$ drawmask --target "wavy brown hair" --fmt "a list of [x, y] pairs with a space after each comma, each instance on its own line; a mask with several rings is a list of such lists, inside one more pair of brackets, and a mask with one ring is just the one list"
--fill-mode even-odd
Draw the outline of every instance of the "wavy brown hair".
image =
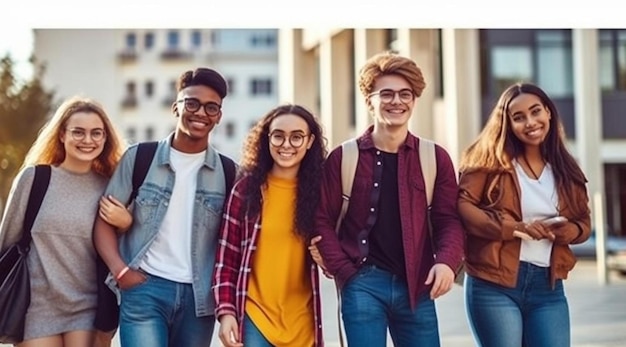
[[240, 167], [239, 176], [247, 176], [247, 182], [245, 198], [246, 206], [246, 211], [249, 216], [255, 216], [260, 212], [261, 208], [262, 191], [267, 183], [267, 176], [274, 164], [269, 148], [269, 128], [272, 121], [282, 115], [290, 114], [298, 116], [305, 120], [308, 126], [310, 134], [314, 134], [314, 141], [310, 149], [308, 149], [300, 165], [297, 176], [296, 214], [295, 219], [296, 233], [305, 238], [311, 237], [314, 229], [314, 214], [320, 199], [320, 188], [323, 164], [327, 154], [327, 141], [323, 135], [323, 130], [317, 118], [312, 113], [302, 106], [293, 104], [284, 104], [273, 109], [260, 119], [250, 132], [244, 145]]
[[386, 51], [377, 54], [368, 59], [364, 65], [360, 70], [359, 75], [359, 87], [362, 94], [366, 98], [372, 93], [376, 79], [385, 75], [397, 75], [404, 78], [409, 84], [416, 97], [420, 97], [426, 85], [421, 69], [417, 65], [415, 61], [409, 58], [399, 55], [392, 51]]
[[110, 178], [124, 150], [123, 141], [116, 130], [113, 126], [107, 114], [99, 103], [91, 99], [82, 97], [75, 96], [64, 101], [56, 111], [53, 117], [42, 127], [37, 138], [26, 156], [23, 166], [42, 164], [59, 166], [65, 159], [66, 153], [61, 138], [64, 134], [69, 118], [73, 115], [80, 112], [93, 113], [99, 116], [103, 122], [106, 135], [105, 141], [102, 152], [92, 163], [92, 170], [97, 173], [106, 177]]
[[512, 169], [512, 160], [523, 154], [526, 146], [513, 133], [510, 120], [509, 105], [516, 97], [522, 94], [531, 94], [538, 97], [551, 114], [550, 127], [548, 134], [540, 146], [542, 156], [546, 162], [551, 164], [559, 194], [565, 196], [567, 201], [575, 201], [573, 193], [570, 188], [572, 183], [585, 187], [587, 179], [574, 158], [567, 149], [565, 143], [565, 132], [555, 104], [541, 88], [531, 83], [517, 83], [510, 86], [502, 93], [487, 122], [475, 142], [464, 151], [460, 163], [460, 171], [484, 170], [494, 174], [488, 189], [487, 196], [491, 195], [491, 191], [496, 185], [496, 180], [501, 172]]

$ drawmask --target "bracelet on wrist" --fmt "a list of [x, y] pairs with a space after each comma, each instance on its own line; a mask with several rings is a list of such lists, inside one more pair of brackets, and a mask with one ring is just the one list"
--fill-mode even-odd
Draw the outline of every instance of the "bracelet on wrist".
[[127, 266], [126, 266], [117, 274], [116, 279], [116, 281], [118, 281], [131, 269]]

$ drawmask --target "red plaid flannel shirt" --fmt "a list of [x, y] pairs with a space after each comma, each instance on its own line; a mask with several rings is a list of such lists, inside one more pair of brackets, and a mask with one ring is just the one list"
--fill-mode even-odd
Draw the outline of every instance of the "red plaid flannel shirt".
[[[242, 210], [246, 207], [243, 197], [247, 179], [245, 177], [236, 183], [225, 207], [222, 222], [218, 244], [212, 288], [213, 293], [216, 303], [215, 314], [217, 318], [225, 314], [231, 314], [236, 317], [239, 327], [239, 335], [243, 336], [243, 323], [249, 277], [251, 273], [251, 260], [257, 245], [259, 232], [261, 228], [260, 214], [256, 216], [243, 216]], [[309, 258], [310, 273], [314, 303], [315, 347], [324, 347], [322, 331], [320, 292], [318, 269], [315, 263]]]

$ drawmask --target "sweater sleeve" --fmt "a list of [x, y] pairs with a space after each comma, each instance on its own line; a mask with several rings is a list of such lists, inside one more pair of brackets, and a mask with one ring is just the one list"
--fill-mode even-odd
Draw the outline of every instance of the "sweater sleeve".
[[27, 167], [18, 173], [18, 175], [14, 178], [11, 189], [9, 193], [2, 220], [0, 224], [0, 251], [4, 251], [21, 238], [23, 225], [28, 199], [30, 193], [35, 171], [34, 167]]

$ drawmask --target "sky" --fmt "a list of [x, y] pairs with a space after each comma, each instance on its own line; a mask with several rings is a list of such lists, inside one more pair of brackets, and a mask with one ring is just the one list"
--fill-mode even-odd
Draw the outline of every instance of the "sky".
[[228, 0], [224, 1], [196, 0], [177, 1], [169, 0], [110, 0], [103, 4], [74, 0], [57, 0], [52, 2], [41, 0], [22, 0], [2, 4], [3, 19], [0, 23], [0, 56], [4, 57], [8, 51], [17, 63], [18, 76], [29, 76], [32, 72], [28, 59], [32, 51], [33, 40], [32, 28], [96, 28], [197, 27], [201, 28], [256, 27], [274, 28], [289, 27], [363, 27], [390, 28], [397, 27], [446, 28], [512, 28], [516, 27], [537, 28], [626, 28], [626, 21], [622, 10], [616, 7], [618, 2], [610, 0], [596, 0], [575, 6], [571, 0], [528, 0], [513, 2], [506, 0], [432, 0], [426, 1], [412, 0], [378, 1], [354, 0], [326, 0], [304, 1], [270, 0]]

